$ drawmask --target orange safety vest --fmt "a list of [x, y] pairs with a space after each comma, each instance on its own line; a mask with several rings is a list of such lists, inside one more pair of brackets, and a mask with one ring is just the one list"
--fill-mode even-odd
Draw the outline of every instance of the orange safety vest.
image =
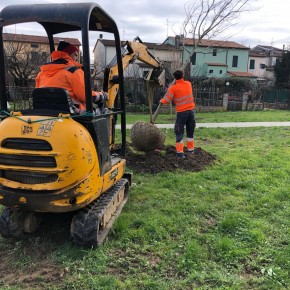
[[178, 80], [176, 80], [176, 83], [169, 87], [165, 95], [160, 101], [163, 104], [168, 104], [172, 102], [174, 102], [175, 106], [177, 112], [181, 112], [189, 110], [194, 110], [195, 106], [191, 83], [182, 79]]
[[84, 73], [79, 63], [73, 61], [70, 56], [66, 53], [61, 51], [55, 51], [51, 53], [52, 62], [45, 64], [41, 66], [40, 71], [36, 78], [36, 88], [45, 87], [56, 87], [66, 89], [69, 93], [70, 96], [75, 103], [78, 104], [80, 109], [83, 110], [85, 109], [85, 94], [84, 77]]

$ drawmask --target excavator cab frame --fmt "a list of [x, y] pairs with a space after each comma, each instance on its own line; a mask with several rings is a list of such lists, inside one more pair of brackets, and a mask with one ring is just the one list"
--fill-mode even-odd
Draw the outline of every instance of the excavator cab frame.
[[124, 89], [124, 82], [120, 38], [118, 28], [115, 22], [98, 4], [92, 3], [62, 3], [60, 4], [9, 5], [0, 11], [0, 95], [1, 101], [0, 105], [1, 113], [1, 121], [8, 116], [1, 112], [7, 111], [7, 98], [6, 85], [7, 83], [5, 71], [5, 56], [3, 40], [3, 30], [6, 26], [24, 23], [38, 23], [42, 25], [47, 34], [48, 39], [51, 52], [55, 50], [54, 35], [62, 33], [77, 31], [81, 31], [81, 38], [83, 57], [83, 66], [85, 82], [86, 106], [86, 110], [89, 114], [82, 118], [87, 123], [87, 127], [94, 127], [90, 123], [99, 116], [93, 117], [93, 102], [91, 92], [91, 75], [89, 31], [107, 32], [114, 35], [116, 46], [116, 58], [118, 70], [118, 96], [119, 100], [114, 100], [114, 104], [118, 104], [118, 108], [115, 108], [113, 114], [121, 114], [121, 129], [122, 135], [120, 155], [125, 157], [126, 131], [125, 106]]

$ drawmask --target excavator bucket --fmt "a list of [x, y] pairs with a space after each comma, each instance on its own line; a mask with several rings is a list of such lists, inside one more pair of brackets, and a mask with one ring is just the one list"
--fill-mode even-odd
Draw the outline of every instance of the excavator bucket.
[[165, 85], [165, 70], [163, 70], [159, 76], [158, 79], [160, 85], [164, 87]]
[[147, 96], [149, 109], [150, 117], [150, 123], [153, 123], [152, 119], [153, 111], [152, 111], [154, 92], [154, 88], [162, 86], [165, 86], [165, 70], [163, 69], [164, 70], [157, 68], [153, 68], [152, 70], [151, 68], [145, 77], [147, 92]]
[[166, 70], [157, 68], [154, 68], [150, 69], [144, 79], [147, 81], [150, 81], [154, 83], [159, 85], [160, 86], [165, 86], [165, 71]]

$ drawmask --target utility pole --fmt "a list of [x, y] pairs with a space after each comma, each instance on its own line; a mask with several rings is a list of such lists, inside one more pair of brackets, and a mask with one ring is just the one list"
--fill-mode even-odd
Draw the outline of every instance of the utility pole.
[[125, 28], [124, 24], [128, 22], [125, 21], [120, 21], [122, 24], [123, 32], [122, 30], [123, 36], [122, 35], [123, 39], [122, 38], [123, 42], [125, 38], [124, 39], [125, 35], [125, 30], [124, 26]]

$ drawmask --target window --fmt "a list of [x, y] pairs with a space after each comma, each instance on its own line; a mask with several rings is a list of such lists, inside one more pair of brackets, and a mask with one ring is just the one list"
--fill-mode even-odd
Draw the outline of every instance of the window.
[[234, 54], [232, 61], [232, 67], [238, 67], [238, 56], [235, 56]]
[[219, 74], [222, 74], [222, 70], [221, 71], [220, 69]]
[[34, 43], [32, 43], [31, 46], [31, 48], [39, 48], [39, 45]]
[[37, 59], [39, 56], [38, 52], [34, 51], [31, 51], [31, 59], [34, 60], [32, 59]]
[[192, 65], [196, 65], [196, 55], [195, 51], [192, 55], [191, 60]]
[[264, 64], [260, 64], [260, 69], [265, 69], [266, 65]]
[[209, 69], [209, 74], [212, 74], [213, 72], [212, 68], [210, 71]]
[[41, 54], [42, 58], [47, 58], [49, 56], [47, 52], [42, 52]]
[[143, 70], [142, 74], [143, 72], [143, 78], [147, 79], [145, 78], [147, 78], [150, 71], [148, 70]]
[[253, 59], [250, 60], [249, 69], [255, 69], [255, 60]]
[[217, 55], [217, 49], [213, 49], [213, 51], [212, 55], [215, 56]]

